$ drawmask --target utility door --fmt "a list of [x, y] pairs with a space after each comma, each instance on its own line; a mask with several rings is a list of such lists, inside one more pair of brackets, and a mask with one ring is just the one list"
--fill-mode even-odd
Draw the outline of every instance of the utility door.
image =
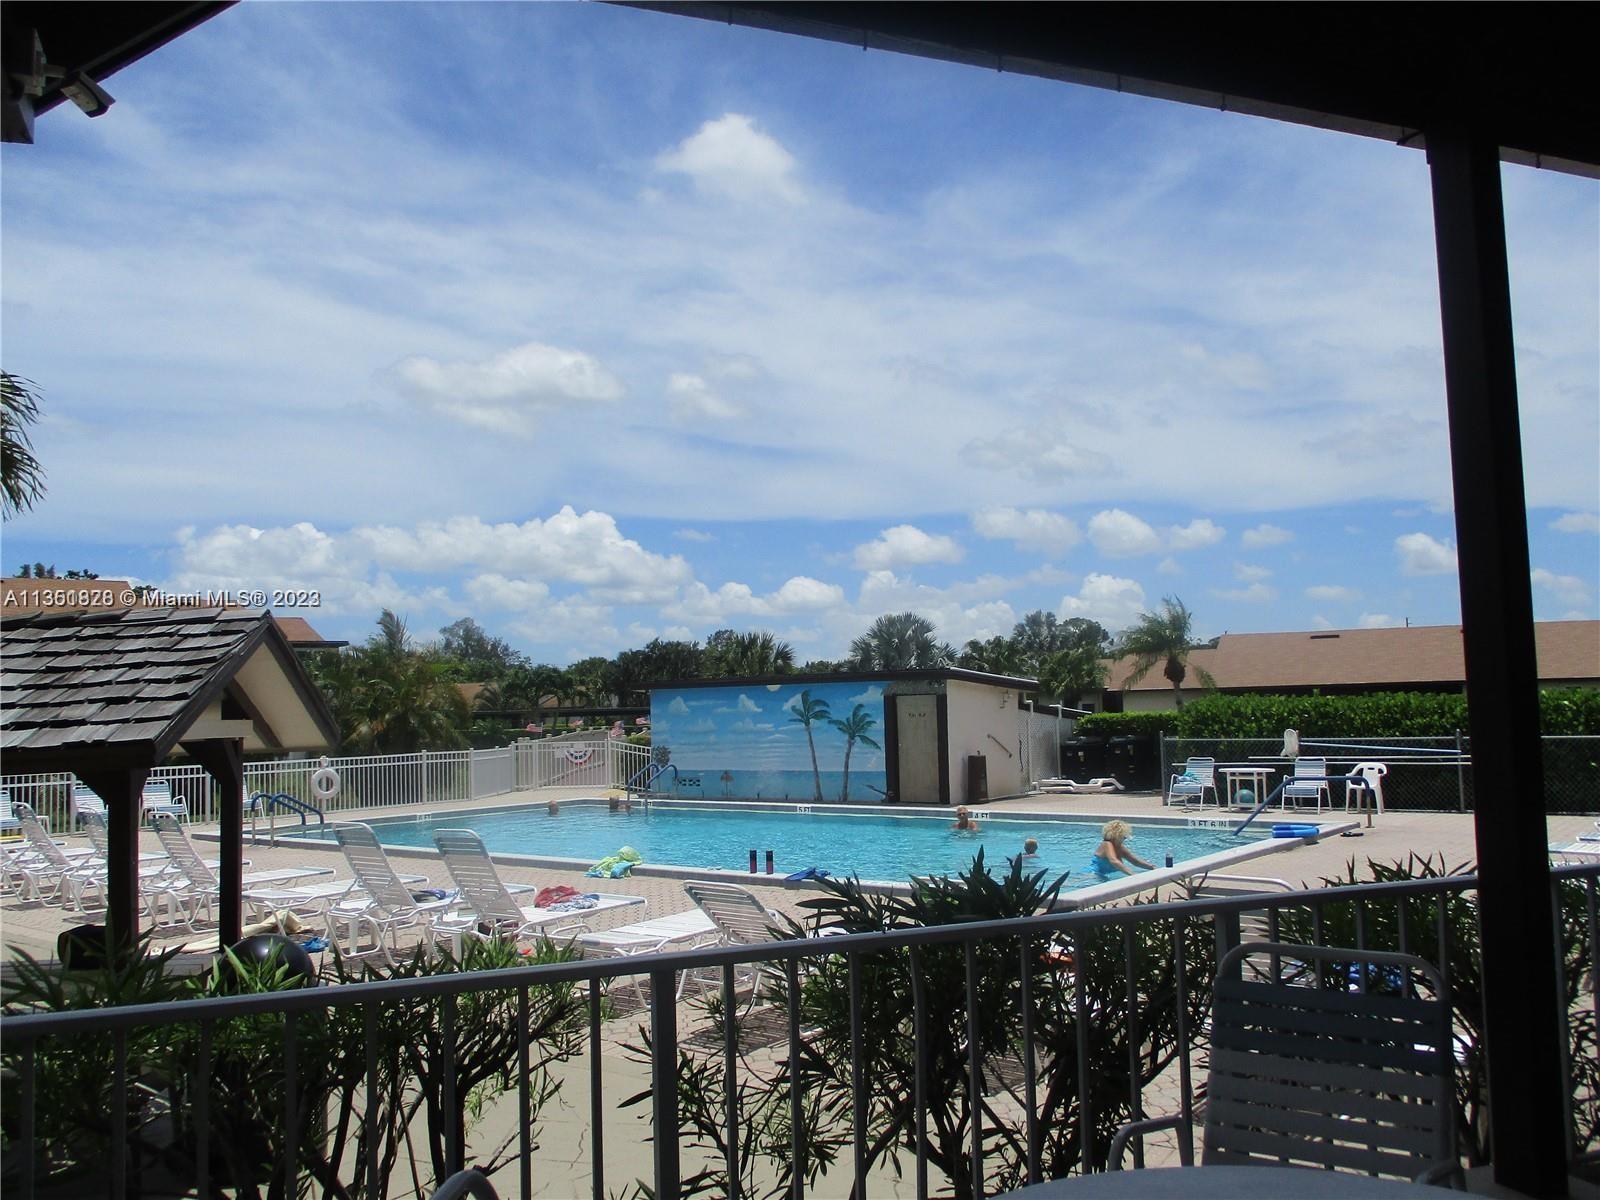
[[897, 707], [899, 798], [901, 803], [931, 805], [941, 803], [940, 741], [938, 726], [938, 697], [933, 695], [900, 695], [892, 698]]

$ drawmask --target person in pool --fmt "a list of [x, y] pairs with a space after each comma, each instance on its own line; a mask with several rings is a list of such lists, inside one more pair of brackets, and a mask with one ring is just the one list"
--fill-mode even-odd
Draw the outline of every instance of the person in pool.
[[1025, 858], [1038, 856], [1038, 843], [1035, 838], [1029, 837], [1024, 842], [1021, 856]]
[[956, 820], [951, 827], [954, 831], [977, 832], [977, 826], [966, 805], [959, 805], [956, 810]]
[[1107, 879], [1119, 872], [1129, 875], [1135, 874], [1130, 863], [1147, 870], [1153, 869], [1153, 864], [1142, 860], [1127, 847], [1126, 842], [1132, 837], [1132, 830], [1126, 821], [1113, 820], [1106, 823], [1101, 830], [1103, 839], [1092, 856], [1090, 867], [1097, 878]]

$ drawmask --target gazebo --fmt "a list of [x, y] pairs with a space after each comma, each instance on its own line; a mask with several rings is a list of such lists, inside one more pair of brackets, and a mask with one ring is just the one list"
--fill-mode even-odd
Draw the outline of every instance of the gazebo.
[[106, 801], [109, 842], [107, 923], [111, 936], [126, 946], [135, 940], [139, 916], [138, 848], [143, 786], [152, 770], [178, 751], [201, 765], [217, 783], [220, 797], [220, 941], [225, 946], [239, 939], [241, 920], [243, 754], [326, 750], [338, 744], [339, 733], [331, 711], [267, 611], [240, 609], [132, 609], [118, 611], [31, 616], [7, 623], [0, 675], [0, 747], [8, 773], [69, 771]]

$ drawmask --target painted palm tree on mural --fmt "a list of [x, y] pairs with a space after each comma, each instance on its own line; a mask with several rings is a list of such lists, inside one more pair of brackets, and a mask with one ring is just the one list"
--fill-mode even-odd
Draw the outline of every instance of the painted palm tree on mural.
[[823, 802], [819, 770], [812, 729], [815, 723], [832, 721], [828, 702], [823, 699], [813, 699], [808, 689], [800, 693], [789, 723], [799, 723], [805, 728], [813, 766], [815, 801]]
[[[1182, 708], [1181, 688], [1188, 673], [1188, 657], [1192, 648], [1192, 629], [1193, 615], [1177, 597], [1165, 597], [1158, 613], [1142, 613], [1135, 625], [1123, 633], [1119, 646], [1121, 654], [1134, 656], [1134, 662], [1122, 685], [1125, 689], [1143, 678], [1159, 663], [1164, 663], [1163, 672], [1174, 690], [1177, 707]], [[1214, 689], [1215, 681], [1207, 671], [1197, 666], [1193, 670], [1203, 686]]]
[[866, 734], [878, 723], [861, 703], [857, 703], [847, 719], [829, 718], [829, 723], [845, 735], [847, 742], [843, 765], [843, 779], [840, 798], [842, 802], [848, 803], [850, 761], [854, 745], [859, 742], [874, 749], [881, 749], [880, 745]]

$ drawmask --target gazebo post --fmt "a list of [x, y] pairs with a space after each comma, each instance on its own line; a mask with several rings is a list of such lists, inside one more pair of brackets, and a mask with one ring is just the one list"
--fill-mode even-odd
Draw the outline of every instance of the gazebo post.
[[183, 744], [183, 749], [213, 777], [219, 787], [220, 801], [219, 809], [220, 867], [219, 941], [222, 948], [227, 948], [240, 940], [242, 924], [242, 873], [243, 780], [242, 743], [239, 739], [210, 739]]
[[1567, 1195], [1557, 965], [1561, 951], [1550, 896], [1528, 537], [1498, 145], [1493, 138], [1461, 128], [1428, 128], [1426, 137], [1434, 207], [1469, 718], [1471, 724], [1491, 1140], [1496, 1184], [1533, 1196]]
[[142, 792], [151, 767], [145, 766], [125, 769], [84, 769], [76, 772], [78, 779], [105, 801], [108, 842], [107, 911], [106, 918], [108, 934], [117, 955], [127, 954], [136, 945], [140, 932], [139, 837], [142, 815]]

